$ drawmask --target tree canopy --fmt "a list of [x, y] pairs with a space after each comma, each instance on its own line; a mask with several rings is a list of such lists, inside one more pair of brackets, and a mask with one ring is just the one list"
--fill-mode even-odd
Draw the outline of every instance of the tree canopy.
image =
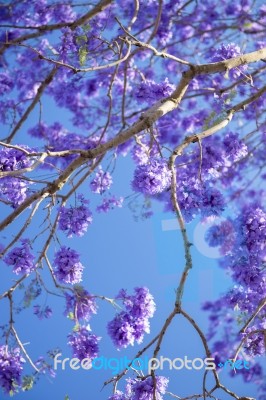
[[[265, 85], [266, 55], [266, 6], [261, 0], [219, 0], [103, 0], [99, 1], [73, 0], [7, 0], [0, 3], [0, 116], [1, 132], [0, 147], [1, 273], [4, 287], [0, 300], [8, 311], [1, 324], [0, 359], [0, 385], [6, 395], [31, 389], [43, 374], [50, 374], [55, 380], [54, 361], [58, 353], [45, 342], [37, 360], [31, 357], [31, 345], [24, 346], [27, 338], [16, 329], [16, 318], [29, 310], [41, 320], [56, 314], [59, 310], [39, 300], [43, 294], [65, 305], [64, 315], [73, 322], [67, 341], [74, 358], [92, 361], [101, 355], [101, 346], [108, 336], [113, 344], [113, 353], [136, 345], [136, 359], [151, 351], [153, 362], [149, 371], [139, 371], [130, 363], [120, 372], [103, 383], [105, 387], [104, 398], [111, 400], [134, 400], [248, 398], [249, 383], [257, 384], [257, 400], [266, 400], [265, 374], [261, 362], [266, 346], [265, 308], [266, 304], [265, 247], [266, 221], [265, 199], [266, 161]], [[170, 313], [164, 315], [159, 333], [150, 328], [150, 323], [156, 316], [156, 300], [149, 288], [140, 284], [131, 291], [123, 283], [123, 276], [119, 277], [120, 293], [92, 293], [89, 283], [83, 281], [85, 266], [75, 238], [84, 237], [101, 215], [125, 207], [139, 221], [154, 218], [159, 207], [178, 221], [184, 254], [175, 260], [179, 279], [176, 284], [175, 297]], [[166, 371], [157, 371], [155, 365], [168, 332], [177, 316], [190, 325], [200, 339], [204, 356], [214, 361], [215, 368], [205, 369], [200, 390], [188, 382], [187, 397], [181, 397], [175, 379], [169, 379]], [[204, 238], [208, 246], [219, 249], [220, 258], [214, 266], [230, 276], [231, 288], [213, 301], [207, 297], [202, 307], [202, 315], [208, 314], [210, 324], [207, 333], [200, 326], [199, 316], [187, 311], [184, 294], [189, 288], [189, 278], [197, 261], [192, 253], [194, 243], [188, 228], [194, 220], [210, 224]], [[230, 360], [232, 377], [236, 369], [244, 384], [239, 393], [223, 383], [219, 370], [226, 359]], [[94, 332], [93, 319], [105, 302], [111, 307], [104, 332]], [[115, 186], [121, 176], [128, 181], [131, 189], [119, 194]], [[242, 352], [253, 368], [235, 367]], [[140, 265], [136, 272], [140, 276], [146, 265]], [[133, 254], [137, 250], [137, 241], [131, 244]], [[121, 159], [128, 168], [121, 167]], [[101, 242], [101, 235], [94, 240]]]

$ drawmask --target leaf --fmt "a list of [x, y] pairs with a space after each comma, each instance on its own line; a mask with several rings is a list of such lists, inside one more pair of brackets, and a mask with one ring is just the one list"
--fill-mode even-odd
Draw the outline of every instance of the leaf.
[[64, 399], [65, 400], [70, 400], [69, 396], [67, 394]]
[[73, 331], [76, 332], [78, 331], [80, 327], [79, 324], [77, 324], [73, 327]]
[[32, 389], [34, 382], [34, 378], [31, 376], [29, 375], [27, 375], [23, 377], [22, 388], [23, 391], [27, 391], [31, 389]]
[[67, 316], [67, 318], [72, 319], [70, 320], [74, 320], [74, 313], [73, 312], [69, 312]]
[[82, 28], [84, 32], [88, 32], [91, 28], [90, 24], [89, 23], [83, 26], [82, 27]]
[[84, 33], [84, 35], [81, 35], [76, 37], [76, 41], [78, 44], [82, 42], [88, 43], [87, 42], [87, 37]]
[[82, 67], [86, 62], [87, 58], [87, 56], [88, 52], [86, 48], [84, 46], [80, 48], [79, 51], [79, 62]]

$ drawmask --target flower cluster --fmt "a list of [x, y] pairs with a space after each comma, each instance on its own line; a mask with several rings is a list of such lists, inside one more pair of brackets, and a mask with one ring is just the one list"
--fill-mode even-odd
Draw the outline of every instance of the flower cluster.
[[108, 332], [114, 343], [118, 349], [125, 348], [129, 345], [134, 345], [134, 342], [141, 343], [145, 333], [149, 333], [149, 318], [153, 317], [155, 310], [155, 304], [153, 298], [148, 289], [144, 287], [140, 288], [134, 288], [135, 294], [131, 296], [127, 295], [126, 290], [121, 290], [116, 298], [123, 302], [125, 310], [117, 314], [113, 320], [108, 323]]
[[116, 394], [114, 394], [107, 399], [109, 400], [129, 400], [127, 399], [129, 398], [120, 391], [118, 390], [114, 393]]
[[[19, 170], [28, 167], [32, 164], [32, 160], [21, 150], [12, 148], [2, 148], [0, 151], [0, 170], [3, 171], [10, 171]], [[19, 146], [23, 149], [30, 151], [30, 150], [31, 149], [26, 146]]]
[[79, 259], [79, 255], [76, 251], [65, 246], [62, 246], [58, 252], [56, 252], [54, 262], [56, 268], [54, 272], [57, 279], [61, 282], [75, 284], [81, 282], [82, 278], [82, 273], [84, 268]]
[[82, 204], [76, 207], [71, 207], [73, 206], [67, 207], [63, 206], [60, 208], [59, 221], [59, 229], [65, 232], [70, 239], [74, 235], [81, 237], [87, 230], [88, 226], [92, 223], [92, 214], [88, 208], [85, 204], [85, 201], [82, 201]]
[[224, 255], [228, 253], [233, 249], [235, 242], [235, 231], [233, 223], [228, 219], [228, 220], [223, 221], [218, 225], [219, 224], [214, 225], [208, 229], [205, 235], [205, 239], [211, 247], [220, 247], [220, 253]]
[[[212, 237], [209, 238], [223, 247], [227, 241], [233, 240], [233, 246], [234, 250], [227, 254], [220, 262], [221, 266], [227, 269], [230, 273], [233, 279], [237, 284], [226, 294], [216, 301], [205, 304], [204, 309], [210, 311], [211, 326], [209, 337], [214, 336], [216, 330], [222, 320], [224, 327], [224, 337], [221, 342], [221, 345], [226, 351], [227, 347], [228, 335], [232, 337], [230, 348], [234, 347], [234, 336], [239, 340], [239, 335], [235, 335], [232, 325], [234, 321], [233, 315], [230, 310], [238, 311], [241, 322], [244, 325], [247, 316], [255, 312], [257, 305], [265, 298], [266, 292], [266, 280], [262, 265], [265, 259], [266, 251], [265, 241], [266, 231], [266, 214], [262, 208], [256, 203], [252, 203], [243, 207], [240, 214], [235, 220], [225, 221], [230, 223], [222, 233], [222, 226], [212, 229], [224, 234], [222, 236], [228, 234], [227, 238], [222, 238], [222, 242]], [[264, 348], [263, 332], [265, 329], [264, 316], [265, 312], [262, 310], [261, 312], [248, 328], [242, 336], [245, 340], [243, 345], [248, 356], [252, 357], [263, 354]], [[242, 376], [245, 381], [250, 381], [255, 373], [258, 379], [262, 372], [258, 369], [256, 374], [254, 365], [253, 364], [251, 372]], [[234, 230], [233, 234], [228, 231]]]
[[14, 208], [16, 208], [26, 199], [29, 185], [28, 186], [27, 182], [14, 177], [5, 177], [0, 179], [0, 198], [1, 198], [9, 203]]
[[117, 207], [121, 208], [123, 205], [124, 197], [116, 198], [113, 195], [112, 197], [103, 199], [102, 204], [98, 206], [97, 206], [96, 210], [100, 213], [102, 212], [106, 213], [113, 209], [115, 208], [113, 207]]
[[[207, 182], [203, 183], [197, 178], [195, 178], [189, 174], [189, 170], [179, 170], [177, 177], [177, 195], [178, 201], [183, 213], [185, 220], [189, 223], [199, 212], [204, 217], [215, 216], [219, 216], [224, 209], [225, 205], [224, 199], [220, 191], [212, 186]], [[165, 210], [169, 211], [173, 211], [173, 207], [169, 192], [165, 192], [157, 199], [164, 201], [166, 204]]]
[[[127, 388], [127, 392], [128, 392], [130, 396], [130, 400], [138, 400], [140, 399], [151, 400], [155, 397], [153, 396], [154, 388], [154, 383], [153, 378], [154, 377], [150, 376], [143, 380], [138, 379], [134, 379], [128, 380]], [[156, 388], [155, 392], [156, 396], [155, 396], [157, 400], [162, 400], [167, 388], [169, 380], [162, 376], [156, 376]]]
[[89, 320], [91, 316], [97, 312], [97, 307], [95, 299], [81, 286], [74, 286], [75, 295], [71, 295], [67, 293], [65, 294], [66, 300], [66, 306], [65, 315], [69, 315], [70, 311], [73, 315], [73, 318], [80, 320]]
[[4, 346], [0, 346], [0, 385], [7, 394], [13, 393], [17, 391], [21, 384], [21, 376], [23, 368], [22, 366], [25, 361], [20, 354], [20, 349], [18, 348], [11, 349], [9, 350], [7, 346], [3, 345]]
[[132, 183], [132, 187], [135, 191], [140, 192], [146, 195], [155, 195], [161, 193], [170, 187], [172, 174], [167, 165], [166, 160], [151, 158], [147, 164], [143, 165], [139, 165], [136, 169], [134, 173], [134, 177]]
[[170, 84], [167, 77], [162, 83], [157, 83], [152, 80], [147, 80], [139, 85], [138, 89], [136, 93], [136, 96], [138, 100], [147, 101], [156, 101], [171, 95], [175, 88], [174, 85]]
[[147, 140], [146, 140], [142, 142], [142, 146], [138, 144], [133, 147], [131, 152], [133, 160], [139, 165], [143, 165], [148, 163], [149, 162], [149, 158], [154, 158], [159, 156], [158, 146], [155, 142], [153, 143], [147, 143]]
[[[127, 383], [126, 387], [125, 394], [120, 391], [116, 391], [114, 395], [110, 396], [108, 400], [153, 400], [154, 396], [154, 381], [152, 375], [142, 379], [127, 379]], [[163, 376], [155, 376], [156, 384], [155, 397], [159, 400], [163, 400], [163, 396], [166, 392], [169, 380]]]
[[[11, 203], [11, 205], [15, 208], [19, 205], [25, 200], [29, 185], [27, 182], [22, 180], [17, 177], [11, 177], [7, 176], [0, 179], [0, 197]], [[33, 163], [33, 158], [29, 158], [23, 151], [17, 149], [9, 148], [4, 148], [0, 150], [0, 171], [6, 172], [11, 171], [20, 170], [28, 167]], [[31, 150], [26, 146], [19, 146], [27, 151]]]
[[22, 246], [18, 247], [16, 247], [12, 250], [5, 256], [4, 261], [7, 265], [13, 266], [13, 272], [18, 275], [19, 274], [28, 274], [35, 270], [36, 266], [34, 262], [35, 258], [31, 253], [30, 248], [29, 241], [27, 240], [22, 240]]
[[91, 360], [97, 357], [99, 350], [98, 342], [101, 338], [95, 335], [90, 332], [90, 327], [81, 326], [75, 331], [68, 336], [68, 343], [72, 348], [73, 357], [75, 357], [82, 361], [82, 360], [86, 358]]
[[243, 141], [239, 140], [238, 134], [237, 134], [233, 132], [228, 132], [225, 136], [223, 143], [225, 155], [226, 158], [233, 161], [234, 162], [239, 160], [243, 158], [248, 154], [248, 150], [246, 145]]
[[8, 93], [13, 89], [14, 83], [8, 74], [4, 73], [0, 73], [0, 96]]
[[50, 318], [52, 315], [52, 310], [49, 306], [43, 307], [42, 307], [39, 305], [35, 305], [33, 306], [34, 312], [34, 314], [41, 320], [45, 318]]
[[261, 267], [266, 255], [266, 246], [265, 242], [266, 230], [266, 213], [261, 208], [251, 205], [243, 207], [241, 216], [235, 221], [236, 225], [236, 229], [238, 233], [236, 246], [241, 249], [241, 253], [237, 252], [230, 257], [230, 261], [226, 260], [228, 266], [233, 272], [233, 277], [236, 282], [253, 290], [257, 291], [266, 289], [266, 281]]
[[[226, 44], [222, 44], [218, 49], [216, 49], [212, 57], [212, 61], [215, 62], [223, 61], [224, 60], [233, 58], [241, 55], [242, 54], [239, 46], [234, 43], [230, 43]], [[246, 65], [242, 65], [229, 71], [229, 74], [231, 78], [236, 78], [240, 76], [247, 68], [247, 66]]]
[[247, 328], [245, 333], [243, 334], [243, 338], [245, 338], [244, 346], [250, 355], [254, 357], [257, 356], [263, 356], [265, 353], [265, 346], [264, 335], [266, 328], [266, 323], [265, 321], [261, 321], [258, 325], [253, 325], [252, 328]]
[[90, 186], [91, 190], [95, 193], [102, 194], [111, 187], [112, 182], [112, 177], [108, 171], [106, 172], [103, 171], [101, 167], [100, 166], [98, 172], [96, 172], [95, 178], [91, 181]]

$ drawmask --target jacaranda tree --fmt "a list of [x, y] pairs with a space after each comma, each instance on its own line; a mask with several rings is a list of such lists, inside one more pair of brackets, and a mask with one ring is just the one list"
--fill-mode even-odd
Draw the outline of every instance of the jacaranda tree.
[[[214, 358], [217, 364], [223, 356], [234, 363], [243, 349], [248, 360], [255, 360], [251, 368], [238, 370], [245, 382], [258, 384], [258, 399], [266, 400], [261, 357], [265, 353], [266, 335], [265, 315], [266, 295], [265, 263], [266, 259], [265, 236], [266, 232], [265, 187], [266, 126], [265, 121], [266, 6], [261, 0], [104, 0], [100, 1], [70, 0], [2, 0], [0, 6], [0, 111], [1, 133], [0, 149], [1, 255], [1, 275], [12, 270], [13, 276], [0, 298], [8, 309], [9, 318], [1, 323], [0, 364], [0, 384], [5, 394], [28, 390], [43, 373], [54, 375], [52, 359], [57, 353], [50, 350], [50, 362], [43, 356], [50, 345], [45, 342], [36, 361], [31, 356], [31, 350], [16, 328], [15, 315], [29, 308], [41, 319], [51, 317], [53, 309], [37, 302], [43, 292], [65, 304], [65, 316], [74, 323], [67, 340], [74, 358], [94, 360], [101, 352], [101, 344], [108, 334], [116, 350], [136, 346], [136, 358], [152, 350], [153, 358], [157, 359], [166, 334], [176, 317], [191, 325], [200, 339], [206, 358]], [[140, 285], [132, 292], [124, 288], [121, 276], [121, 290], [111, 298], [104, 293], [94, 294], [82, 280], [84, 268], [79, 252], [72, 244], [73, 238], [85, 235], [91, 224], [97, 224], [98, 213], [108, 213], [115, 208], [127, 207], [137, 197], [142, 218], [152, 218], [155, 203], [177, 218], [184, 247], [184, 257], [175, 261], [181, 277], [176, 286], [176, 299], [159, 332], [150, 332], [150, 319], [154, 316], [156, 301], [148, 288]], [[205, 235], [205, 242], [221, 251], [220, 265], [231, 277], [231, 289], [216, 301], [209, 301], [202, 305], [202, 313], [209, 312], [210, 330], [204, 333], [197, 321], [197, 316], [187, 312], [183, 294], [189, 286], [188, 276], [193, 273], [192, 241], [186, 225], [195, 219], [214, 222]], [[178, 386], [155, 368], [143, 374], [129, 364], [123, 371], [104, 382], [109, 400], [156, 400], [179, 397]], [[217, 368], [205, 371], [200, 394], [188, 383], [188, 399], [199, 398], [246, 399], [223, 384]], [[111, 313], [104, 332], [93, 332], [93, 315], [100, 312], [103, 301], [110, 303]], [[131, 193], [113, 194], [114, 171], [126, 175], [131, 185]], [[132, 176], [117, 166], [121, 157], [126, 157], [136, 165]], [[63, 111], [64, 117], [50, 123], [51, 108]], [[46, 284], [47, 270], [54, 287]], [[99, 198], [97, 207], [92, 206], [91, 198]], [[16, 302], [23, 289], [23, 304]], [[31, 226], [36, 227], [35, 235], [28, 233]], [[27, 363], [33, 372], [24, 374]]]

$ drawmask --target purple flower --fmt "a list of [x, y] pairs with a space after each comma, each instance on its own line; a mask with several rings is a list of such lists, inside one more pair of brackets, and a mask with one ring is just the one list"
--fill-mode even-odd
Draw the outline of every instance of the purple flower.
[[4, 259], [4, 262], [9, 265], [14, 267], [13, 268], [13, 272], [18, 275], [19, 274], [28, 274], [35, 270], [36, 266], [34, 262], [35, 258], [32, 254], [31, 255], [29, 241], [25, 240], [21, 242], [23, 243], [21, 247], [16, 247], [8, 253]]
[[[40, 373], [44, 374], [48, 373], [50, 377], [55, 378], [56, 374], [53, 368], [44, 358], [45, 357], [40, 356], [35, 363]], [[50, 354], [52, 353], [50, 352], [47, 353], [51, 355], [51, 357], [54, 357], [54, 354]]]
[[27, 182], [14, 177], [5, 177], [0, 179], [0, 198], [2, 198], [11, 204], [13, 208], [16, 208], [26, 199], [27, 195], [28, 188], [28, 184]]
[[33, 306], [34, 310], [34, 314], [41, 320], [45, 318], [49, 319], [52, 315], [52, 309], [48, 306], [47, 306], [44, 308], [43, 308], [39, 305], [35, 305]]
[[154, 158], [159, 155], [158, 154], [158, 147], [156, 143], [151, 146], [149, 143], [143, 143], [142, 146], [138, 145], [135, 145], [132, 150], [132, 157], [135, 162], [139, 165], [143, 165], [148, 163], [149, 161], [149, 157]]
[[129, 400], [129, 398], [125, 396], [122, 392], [118, 390], [119, 391], [114, 392], [116, 393], [114, 394], [107, 399], [109, 400]]
[[88, 208], [83, 204], [79, 205], [81, 206], [75, 207], [61, 207], [60, 210], [59, 225], [59, 229], [66, 232], [67, 236], [71, 238], [74, 235], [83, 236], [86, 231], [88, 227], [92, 222], [92, 214]]
[[157, 83], [151, 80], [147, 80], [139, 85], [138, 89], [136, 93], [136, 96], [138, 100], [147, 101], [156, 101], [171, 95], [175, 88], [175, 86], [169, 83], [168, 78], [164, 78], [166, 79], [161, 83]]
[[107, 326], [107, 330], [113, 342], [118, 349], [125, 348], [129, 345], [133, 345], [135, 340], [134, 319], [129, 314], [125, 312], [120, 312], [122, 313], [117, 314], [113, 320], [109, 322]]
[[96, 172], [95, 178], [91, 181], [90, 185], [92, 192], [100, 194], [102, 194], [111, 187], [112, 182], [113, 184], [112, 177], [108, 171], [106, 172], [103, 171], [101, 167], [100, 166], [98, 172]]
[[[252, 327], [248, 327], [243, 335], [243, 338], [245, 338], [244, 346], [250, 355], [254, 357], [257, 356], [261, 356], [265, 354], [265, 349], [264, 334], [266, 327], [266, 322], [261, 321], [258, 325], [259, 326], [253, 325]], [[252, 334], [252, 331], [254, 331], [257, 330], [262, 331]]]
[[[215, 62], [219, 62], [228, 59], [234, 58], [239, 56], [242, 54], [239, 46], [233, 43], [228, 43], [230, 44], [223, 44], [217, 49], [216, 49], [214, 54], [212, 57], [212, 61]], [[231, 69], [229, 72], [230, 77], [232, 78], [236, 78], [240, 76], [247, 68], [247, 65], [243, 65], [236, 68]]]
[[84, 268], [79, 259], [79, 255], [76, 251], [69, 248], [63, 245], [61, 248], [55, 255], [54, 263], [56, 267], [55, 270], [55, 277], [61, 282], [75, 284], [81, 282], [82, 278], [82, 273]]
[[127, 295], [126, 291], [123, 288], [115, 298], [122, 300], [125, 307], [125, 311], [122, 311], [116, 315], [114, 319], [108, 323], [107, 330], [115, 345], [118, 349], [125, 348], [129, 345], [134, 345], [134, 342], [141, 343], [145, 333], [149, 333], [150, 329], [149, 322], [149, 318], [153, 317], [155, 310], [155, 304], [152, 296], [147, 288], [143, 287], [134, 288], [135, 294], [131, 296]]
[[80, 286], [75, 286], [74, 291], [75, 289], [75, 295], [70, 295], [67, 293], [65, 294], [66, 300], [66, 305], [65, 316], [72, 312], [74, 316], [79, 320], [83, 319], [88, 321], [92, 315], [97, 313], [97, 307], [95, 299], [84, 289]]
[[[2, 197], [10, 203], [15, 208], [19, 205], [25, 200], [27, 191], [28, 189], [29, 183], [20, 179], [16, 177], [7, 177], [9, 176], [1, 178], [0, 183], [0, 197]], [[0, 150], [0, 171], [6, 172], [18, 170], [29, 167], [33, 162], [33, 157], [29, 157], [23, 152], [19, 150], [11, 148], [4, 148]], [[31, 150], [26, 146], [19, 146], [29, 151]]]
[[205, 235], [205, 239], [211, 247], [215, 247], [219, 246], [221, 254], [226, 254], [232, 250], [235, 243], [235, 232], [234, 227], [231, 221], [230, 220], [226, 220], [221, 222], [220, 225], [214, 225], [208, 229]]
[[[33, 160], [33, 157], [29, 157], [22, 151], [16, 149], [10, 148], [4, 148], [0, 150], [0, 171], [12, 171], [22, 169], [28, 167], [32, 164]], [[17, 145], [20, 147], [30, 152], [31, 149], [29, 147], [22, 145], [21, 146]]]
[[97, 357], [99, 350], [98, 342], [101, 338], [91, 333], [89, 327], [81, 326], [78, 330], [68, 335], [68, 339], [69, 339], [68, 343], [72, 348], [73, 357], [77, 358], [81, 361], [86, 358], [91, 360]]
[[172, 174], [168, 167], [167, 162], [162, 159], [150, 159], [149, 163], [144, 165], [140, 165], [135, 169], [134, 177], [132, 183], [132, 187], [135, 191], [140, 192], [146, 195], [153, 195], [161, 193], [170, 187]]
[[101, 205], [99, 206], [97, 206], [96, 211], [98, 212], [102, 212], [106, 213], [113, 209], [115, 208], [113, 207], [117, 207], [121, 208], [124, 200], [123, 197], [118, 198], [116, 199], [113, 195], [112, 197], [103, 199], [103, 201]]
[[6, 394], [15, 393], [21, 385], [21, 379], [22, 369], [23, 369], [22, 365], [25, 361], [20, 355], [20, 349], [16, 348], [8, 350], [8, 346], [2, 345], [4, 346], [0, 346], [0, 385], [3, 389]]
[[8, 74], [4, 73], [0, 73], [0, 96], [6, 94], [12, 90], [14, 85], [14, 84], [12, 80]]
[[225, 206], [225, 202], [223, 197], [220, 191], [214, 188], [209, 187], [204, 191], [202, 199], [202, 215], [205, 216], [210, 216], [214, 215], [219, 216], [224, 210]]
[[225, 137], [223, 141], [223, 142], [225, 149], [225, 154], [228, 159], [232, 159], [234, 162], [239, 160], [243, 158], [248, 154], [248, 150], [246, 144], [242, 141], [239, 140], [238, 136], [239, 135], [232, 132], [229, 132]]
[[[127, 391], [130, 395], [130, 400], [153, 400], [154, 385], [153, 378], [150, 376], [143, 380], [137, 379], [129, 379], [127, 386]], [[155, 392], [157, 400], [162, 400], [167, 388], [169, 380], [162, 376], [156, 376], [156, 390]]]
[[135, 294], [131, 296], [127, 294], [123, 288], [116, 297], [117, 299], [121, 299], [127, 310], [134, 318], [149, 318], [153, 317], [156, 307], [153, 296], [150, 293], [148, 288], [144, 287], [135, 287], [134, 290]]

